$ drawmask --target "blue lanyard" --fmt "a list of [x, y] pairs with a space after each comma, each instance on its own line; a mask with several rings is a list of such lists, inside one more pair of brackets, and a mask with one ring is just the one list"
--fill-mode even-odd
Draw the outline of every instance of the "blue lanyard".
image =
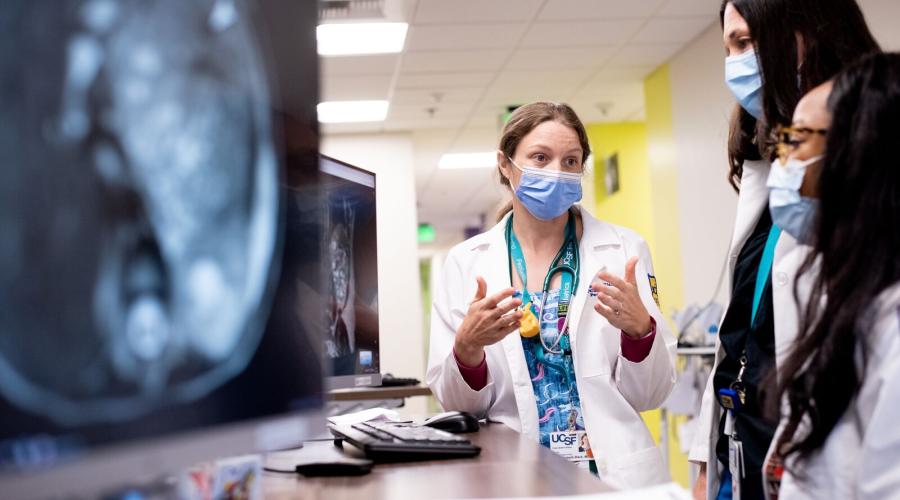
[[751, 316], [751, 327], [756, 325], [758, 310], [764, 289], [772, 269], [776, 245], [782, 230], [777, 226], [773, 224], [768, 235], [758, 269], [755, 286]]
[[[782, 230], [773, 223], [768, 234], [757, 272], [750, 321], [751, 331], [756, 325], [759, 307], [766, 284], [769, 279], [774, 259], [775, 249]], [[739, 358], [740, 367], [737, 377], [728, 388], [722, 388], [717, 391], [720, 404], [730, 412], [730, 419], [736, 413], [742, 411], [745, 404], [745, 388], [742, 378], [748, 362], [746, 342]]]
[[[555, 273], [561, 273], [561, 285], [558, 312], [559, 318], [565, 319], [568, 313], [568, 305], [575, 292], [578, 281], [579, 262], [578, 245], [574, 217], [570, 211], [565, 230], [564, 242], [552, 262], [544, 281], [542, 289], [542, 300], [547, 301], [547, 295], [552, 278]], [[527, 273], [525, 261], [521, 246], [512, 229], [512, 215], [510, 215], [506, 228], [506, 237], [510, 261], [518, 274], [523, 284], [523, 304], [529, 304], [531, 299], [527, 286]], [[566, 377], [572, 391], [575, 387], [575, 380], [574, 371], [571, 365], [571, 350], [568, 342], [562, 342], [565, 338], [566, 331], [559, 331], [562, 350], [565, 354], [564, 359], [558, 363], [547, 359], [544, 350], [543, 341], [534, 344], [534, 353], [537, 359], [546, 366], [561, 373]], [[538, 311], [538, 323], [542, 325], [542, 311]], [[510, 284], [513, 284], [512, 269], [510, 269]]]
[[[565, 231], [564, 242], [552, 262], [544, 281], [542, 289], [542, 295], [545, 301], [553, 275], [561, 272], [561, 282], [559, 315], [563, 319], [568, 311], [568, 305], [577, 287], [579, 262], [578, 255], [578, 244], [575, 228], [574, 217], [570, 212]], [[527, 273], [524, 255], [519, 242], [512, 229], [512, 215], [510, 215], [506, 228], [506, 236], [510, 259], [523, 284], [522, 299], [524, 305], [532, 301], [527, 286]], [[512, 273], [510, 269], [510, 283], [512, 284]]]

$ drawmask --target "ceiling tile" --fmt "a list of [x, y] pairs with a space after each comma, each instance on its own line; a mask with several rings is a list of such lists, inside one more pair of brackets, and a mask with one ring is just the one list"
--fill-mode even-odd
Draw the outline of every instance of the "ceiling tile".
[[376, 76], [370, 77], [357, 76], [353, 77], [323, 77], [321, 87], [321, 101], [388, 99], [390, 92], [391, 76]]
[[524, 48], [539, 48], [544, 49], [554, 47], [589, 46], [606, 45], [618, 46], [624, 41], [630, 40], [642, 25], [643, 20], [621, 20], [617, 21], [550, 22], [535, 23], [524, 37], [520, 45]]
[[[495, 202], [499, 202], [502, 191], [494, 168], [473, 169], [443, 170], [435, 168], [428, 183], [424, 187], [418, 195], [420, 200], [427, 199], [429, 208], [424, 215], [439, 218], [441, 214], [451, 214], [457, 217], [479, 214], [490, 210]], [[482, 198], [481, 191], [486, 191], [486, 199]]]
[[469, 131], [482, 130], [495, 130], [495, 138], [499, 136], [499, 131], [502, 127], [502, 116], [506, 113], [507, 107], [507, 103], [499, 104], [491, 104], [481, 102], [478, 106], [472, 113], [465, 129], [461, 131], [457, 141], [461, 141], [464, 135], [477, 133]]
[[594, 89], [591, 93], [577, 95], [570, 103], [585, 123], [606, 122], [624, 119], [638, 109], [644, 106], [644, 93], [642, 84], [635, 84], [630, 86], [605, 89], [601, 88]]
[[495, 82], [485, 94], [484, 102], [488, 104], [513, 105], [542, 100], [564, 100], [590, 76], [590, 70], [569, 70], [565, 71], [506, 71], [500, 74]]
[[405, 52], [414, 52], [434, 50], [455, 50], [478, 49], [509, 48], [514, 46], [526, 28], [526, 23], [516, 24], [484, 24], [411, 26], [406, 45]]
[[389, 109], [388, 120], [409, 120], [438, 121], [447, 118], [466, 118], [476, 102], [472, 101], [467, 104], [457, 103], [438, 105], [400, 105], [392, 103]]
[[483, 87], [489, 84], [494, 77], [494, 73], [490, 72], [468, 73], [452, 72], [454, 73], [401, 74], [396, 85], [398, 89], [422, 89], [441, 88], [464, 87]]
[[576, 102], [581, 102], [588, 100], [592, 102], [609, 101], [617, 100], [619, 98], [643, 98], [643, 85], [642, 81], [638, 80], [631, 82], [615, 82], [597, 83], [591, 79], [591, 83], [582, 88], [578, 93], [573, 96], [572, 100]]
[[428, 52], [419, 52], [404, 54], [401, 65], [401, 72], [406, 73], [429, 72], [473, 72], [494, 70], [502, 65], [508, 53], [508, 50], [469, 50], [467, 51]]
[[376, 75], [390, 75], [394, 73], [399, 58], [399, 54], [389, 54], [385, 55], [351, 56], [329, 57], [320, 57], [321, 74], [328, 76]]
[[419, 0], [413, 21], [415, 25], [426, 24], [473, 23], [508, 22], [527, 21], [532, 19], [543, 0]]
[[473, 126], [469, 126], [461, 132], [456, 138], [452, 152], [475, 152], [490, 151], [498, 148], [499, 136], [499, 128], [495, 126], [481, 127]]
[[623, 117], [621, 121], [642, 121], [646, 120], [646, 110], [643, 104], [640, 108], [636, 109], [629, 114]]
[[718, 19], [720, 7], [722, 3], [721, 0], [668, 0], [661, 9], [657, 12], [657, 16], [664, 17], [708, 16], [711, 19]]
[[505, 106], [495, 106], [489, 110], [478, 110], [472, 115], [467, 123], [467, 127], [483, 128], [490, 127], [494, 127], [499, 131], [502, 127], [502, 116], [505, 112]]
[[539, 14], [538, 19], [542, 21], [576, 20], [595, 19], [613, 19], [650, 17], [654, 13], [663, 0], [630, 0], [626, 1], [618, 0], [549, 0]]
[[520, 49], [513, 53], [505, 68], [509, 70], [538, 70], [584, 68], [596, 68], [606, 61], [614, 51], [614, 47], [561, 47], [550, 49]]
[[655, 69], [655, 65], [630, 65], [626, 66], [620, 65], [610, 64], [604, 66], [592, 79], [589, 85], [597, 85], [605, 83], [626, 82], [640, 82]]
[[392, 98], [392, 102], [402, 105], [431, 105], [454, 104], [462, 102], [473, 102], [479, 98], [483, 92], [483, 88], [454, 88], [442, 89], [438, 87], [437, 88], [425, 90], [421, 89], [396, 89]]
[[610, 64], [614, 65], [627, 66], [631, 65], [638, 66], [657, 66], [662, 64], [678, 51], [680, 46], [676, 44], [662, 44], [658, 45], [634, 45], [623, 47], [612, 59]]
[[464, 125], [466, 118], [461, 116], [459, 117], [437, 118], [431, 119], [419, 119], [407, 120], [399, 119], [395, 120], [389, 119], [384, 122], [384, 129], [388, 131], [412, 131], [436, 128], [458, 128]]
[[669, 19], [656, 18], [649, 21], [638, 33], [634, 39], [634, 43], [647, 44], [653, 44], [672, 43], [683, 44], [693, 39], [716, 21], [710, 16]]

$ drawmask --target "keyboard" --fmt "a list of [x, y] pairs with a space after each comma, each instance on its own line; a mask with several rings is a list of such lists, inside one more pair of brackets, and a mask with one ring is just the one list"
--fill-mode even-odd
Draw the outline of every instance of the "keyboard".
[[420, 382], [418, 379], [414, 378], [394, 377], [389, 374], [385, 374], [382, 378], [381, 386], [384, 387], [412, 386], [418, 385]]
[[329, 424], [330, 431], [337, 438], [345, 440], [363, 451], [366, 457], [377, 462], [387, 462], [471, 457], [479, 455], [481, 449], [466, 439], [447, 432], [430, 427], [410, 423], [388, 422], [367, 422], [355, 424]]

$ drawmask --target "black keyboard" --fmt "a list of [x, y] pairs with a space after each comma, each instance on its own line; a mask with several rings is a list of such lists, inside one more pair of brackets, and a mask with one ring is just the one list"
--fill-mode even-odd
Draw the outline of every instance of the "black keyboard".
[[419, 385], [420, 383], [419, 379], [414, 378], [394, 377], [389, 374], [385, 374], [382, 378], [381, 386], [384, 387], [412, 386]]
[[461, 458], [477, 456], [482, 450], [466, 439], [447, 432], [430, 427], [408, 423], [388, 422], [370, 422], [348, 425], [329, 424], [330, 431], [338, 438], [345, 440], [363, 451], [368, 458], [374, 461], [385, 462], [451, 458]]

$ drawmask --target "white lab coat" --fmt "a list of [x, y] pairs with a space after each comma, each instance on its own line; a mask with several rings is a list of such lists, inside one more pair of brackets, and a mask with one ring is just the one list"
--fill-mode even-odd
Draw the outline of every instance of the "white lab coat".
[[[800, 244], [791, 236], [782, 232], [776, 246], [772, 270], [772, 286], [776, 367], [783, 361], [796, 336], [802, 311], [798, 311], [798, 304], [794, 296], [794, 285], [797, 272], [812, 248]], [[745, 161], [741, 181], [734, 232], [728, 258], [728, 277], [731, 282], [738, 257], [745, 243], [751, 234], [764, 210], [768, 210], [769, 189], [765, 186], [771, 165], [764, 161]], [[718, 437], [719, 422], [722, 414], [714, 392], [713, 377], [716, 369], [712, 369], [703, 395], [697, 428], [688, 459], [696, 463], [707, 463], [707, 496], [709, 500], [715, 499], [719, 488], [719, 480], [723, 471], [716, 457], [715, 448]], [[813, 273], [806, 273], [802, 277], [798, 290], [800, 294], [800, 305], [808, 295]], [[717, 336], [714, 368], [724, 359], [725, 352]]]
[[[670, 481], [659, 447], [655, 444], [639, 412], [659, 407], [672, 389], [676, 377], [674, 363], [676, 342], [653, 298], [648, 278], [653, 272], [649, 250], [644, 240], [633, 231], [597, 220], [580, 206], [584, 231], [579, 245], [580, 267], [578, 288], [571, 307], [570, 331], [576, 379], [582, 402], [582, 414], [601, 478], [619, 488], [641, 487]], [[508, 254], [504, 230], [507, 216], [493, 228], [456, 246], [449, 252], [440, 281], [435, 290], [432, 318], [429, 365], [425, 379], [444, 409], [462, 410], [503, 423], [537, 441], [538, 427], [537, 407], [519, 335], [514, 332], [495, 344], [485, 348], [488, 371], [487, 385], [479, 391], [472, 390], [462, 377], [452, 353], [455, 334], [462, 322], [476, 288], [476, 276], [486, 279], [488, 295], [510, 286]], [[613, 274], [623, 277], [626, 261], [636, 254], [639, 258], [636, 271], [638, 287], [643, 303], [657, 323], [657, 333], [649, 355], [638, 364], [624, 358], [620, 349], [620, 331], [593, 309], [595, 298], [589, 296], [587, 290], [594, 276], [604, 267]]]
[[[862, 381], [859, 391], [820, 449], [801, 469], [807, 477], [802, 479], [786, 471], [782, 480], [779, 498], [784, 500], [809, 499], [885, 500], [900, 499], [900, 408], [900, 299], [900, 282], [881, 293], [866, 318], [862, 318], [860, 340], [856, 350], [857, 371]], [[863, 372], [862, 358], [865, 350], [866, 362]], [[783, 416], [780, 432], [785, 421]], [[865, 322], [874, 319], [872, 323]]]

